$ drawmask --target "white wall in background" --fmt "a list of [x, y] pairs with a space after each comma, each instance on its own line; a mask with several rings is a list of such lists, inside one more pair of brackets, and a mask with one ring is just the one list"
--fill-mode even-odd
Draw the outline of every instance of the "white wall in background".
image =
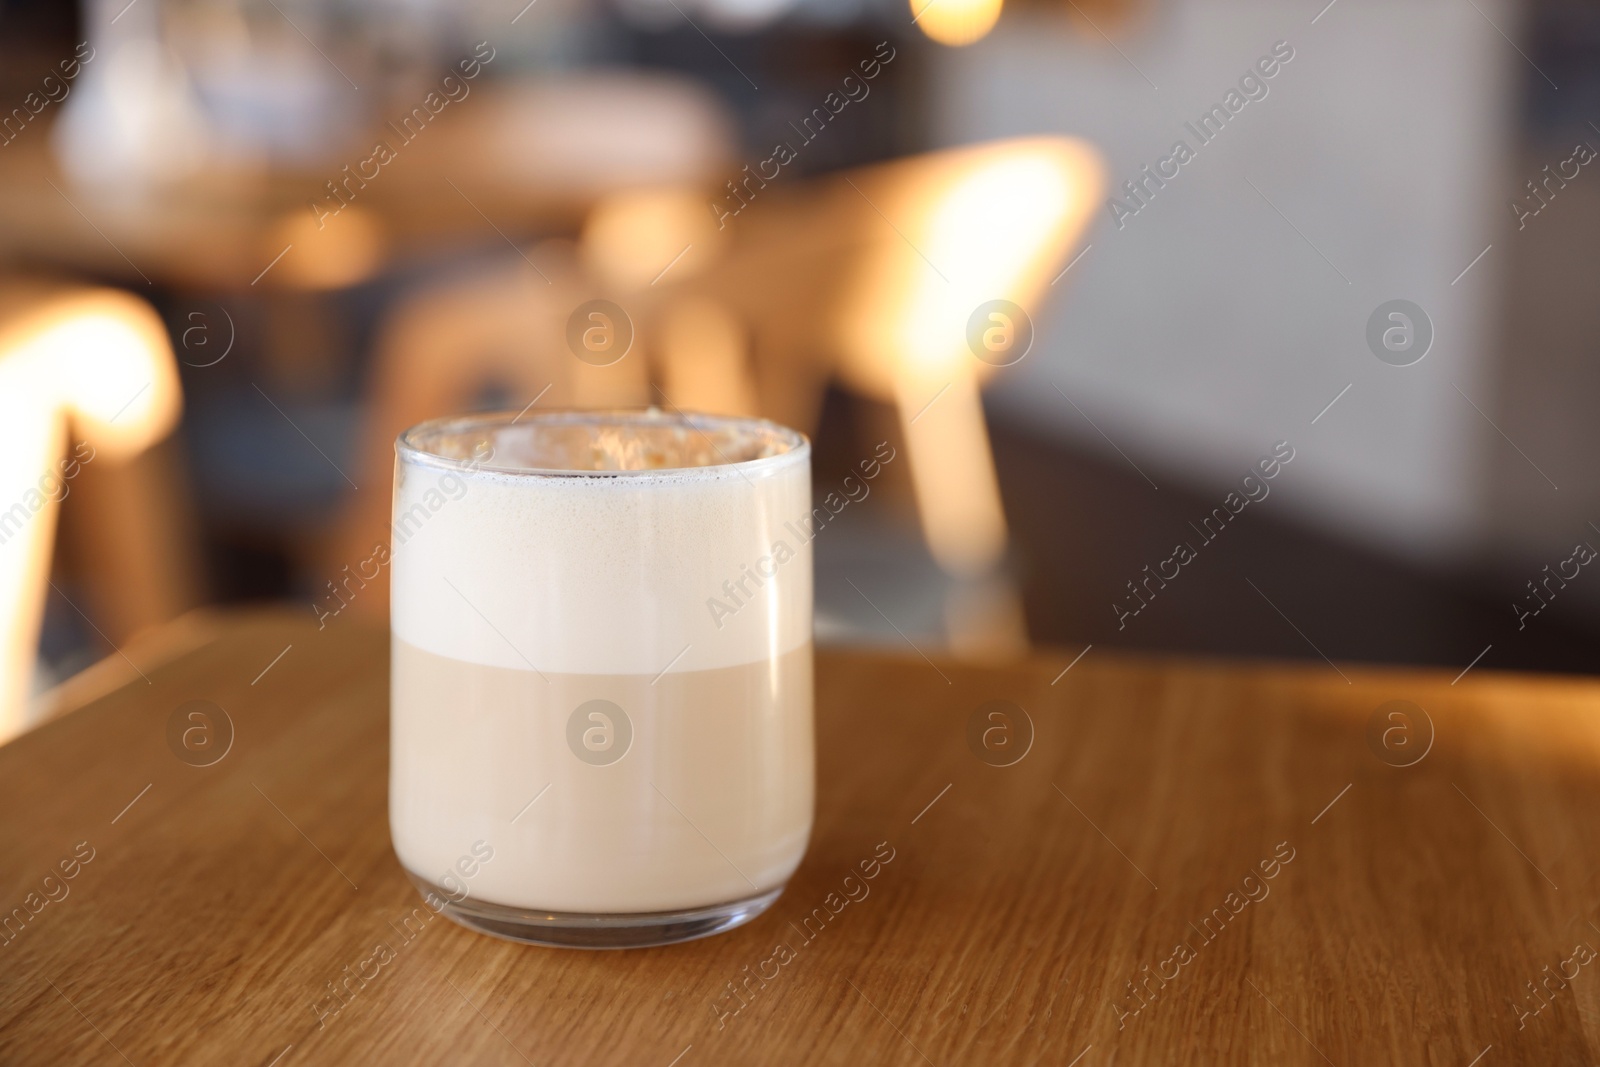
[[[1121, 460], [1050, 384], [1059, 384], [1119, 447], [1153, 475], [1220, 489], [1281, 438], [1294, 443], [1298, 456], [1273, 488], [1300, 517], [1407, 555], [1443, 561], [1480, 543], [1486, 448], [1498, 437], [1462, 393], [1491, 414], [1497, 255], [1491, 250], [1458, 284], [1451, 281], [1508, 227], [1510, 120], [1522, 59], [1484, 16], [1516, 36], [1505, 5], [1490, 0], [1338, 1], [1312, 24], [1323, 2], [1287, 4], [1262, 0], [1175, 0], [1156, 4], [1144, 28], [1116, 45], [1038, 10], [1006, 14], [992, 37], [968, 49], [941, 50], [934, 64], [936, 134], [943, 145], [1042, 131], [1082, 136], [1101, 146], [1116, 186], [1167, 153], [1178, 138], [1199, 144], [1183, 123], [1196, 121], [1281, 39], [1295, 50], [1261, 99], [1250, 103], [1119, 231], [1105, 207], [1086, 239], [1093, 245], [1040, 308], [1036, 351], [990, 386], [1002, 410]], [[1427, 358], [1407, 369], [1383, 365], [1365, 345], [1366, 319], [1379, 304], [1394, 298], [1414, 300], [1431, 315], [1436, 336]], [[1312, 419], [1348, 384], [1352, 388], [1313, 426]]]

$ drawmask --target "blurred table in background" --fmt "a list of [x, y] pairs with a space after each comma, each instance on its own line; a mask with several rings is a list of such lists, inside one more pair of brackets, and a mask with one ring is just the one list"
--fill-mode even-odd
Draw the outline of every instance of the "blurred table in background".
[[[131, 182], [79, 187], [61, 172], [48, 129], [28, 129], [0, 154], [0, 258], [58, 265], [142, 285], [150, 281], [211, 292], [282, 288], [327, 288], [357, 284], [397, 260], [444, 247], [575, 230], [594, 201], [618, 189], [665, 184], [711, 183], [735, 152], [731, 121], [709, 93], [680, 78], [617, 71], [481, 85], [404, 142], [392, 127], [376, 127], [318, 167], [268, 168], [208, 167], [177, 183], [141, 190]], [[379, 139], [393, 147], [393, 160], [366, 166]]]
[[[818, 656], [818, 813], [809, 855], [773, 910], [736, 932], [685, 945], [622, 953], [561, 952], [499, 942], [440, 921], [401, 931], [421, 903], [394, 859], [386, 832], [387, 633], [345, 618], [323, 630], [276, 613], [192, 624], [164, 664], [0, 749], [0, 925], [0, 1061], [17, 1064], [88, 1062], [405, 1063], [1003, 1063], [1475, 1063], [1588, 1062], [1600, 1053], [1600, 982], [1550, 976], [1586, 966], [1600, 942], [1600, 868], [1588, 829], [1600, 815], [1600, 684], [1537, 677], [1262, 665], [1062, 653], [986, 669], [904, 655], [826, 650]], [[225, 710], [230, 746], [212, 766], [191, 766], [167, 741], [174, 710], [199, 699]], [[873, 857], [884, 859], [871, 880], [845, 879]]]

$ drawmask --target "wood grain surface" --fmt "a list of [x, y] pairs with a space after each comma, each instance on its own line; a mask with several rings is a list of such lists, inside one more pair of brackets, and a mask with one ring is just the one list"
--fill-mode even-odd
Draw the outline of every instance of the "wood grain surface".
[[[297, 618], [262, 613], [218, 621], [212, 640], [0, 749], [0, 991], [0, 1064], [677, 1064], [1325, 1064], [1594, 1064], [1600, 1052], [1600, 876], [1594, 828], [1600, 812], [1600, 685], [1471, 671], [1458, 682], [1433, 672], [1127, 658], [1073, 648], [1004, 667], [977, 668], [895, 652], [824, 652], [818, 659], [819, 808], [809, 856], [774, 909], [741, 930], [691, 944], [631, 952], [569, 952], [504, 943], [416, 913], [420, 902], [391, 854], [386, 823], [387, 633], [349, 618], [320, 631]], [[168, 717], [188, 700], [214, 701], [234, 724], [232, 748], [212, 767], [187, 766], [167, 746]], [[1035, 734], [1020, 761], [997, 767], [1007, 736], [968, 728], [990, 700], [1023, 708]], [[1401, 699], [1421, 713], [1368, 726], [1376, 709]], [[1011, 710], [1012, 756], [1028, 730]], [[866, 881], [860, 863], [893, 855]]]

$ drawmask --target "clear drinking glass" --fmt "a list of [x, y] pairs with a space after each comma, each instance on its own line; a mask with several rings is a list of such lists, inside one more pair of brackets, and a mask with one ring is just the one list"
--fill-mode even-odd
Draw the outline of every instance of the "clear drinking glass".
[[664, 413], [654, 410], [480, 415], [423, 422], [398, 438], [393, 532], [390, 823], [396, 856], [431, 906], [467, 927], [516, 940], [582, 947], [631, 947], [685, 940], [732, 928], [760, 914], [778, 897], [806, 849], [813, 817], [814, 779], [809, 443], [803, 435], [763, 420]]

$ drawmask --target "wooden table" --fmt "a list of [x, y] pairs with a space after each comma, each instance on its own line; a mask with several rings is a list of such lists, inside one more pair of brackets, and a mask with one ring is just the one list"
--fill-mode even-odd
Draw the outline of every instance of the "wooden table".
[[[819, 793], [815, 834], [805, 863], [772, 911], [736, 932], [685, 945], [619, 954], [548, 950], [500, 942], [437, 919], [402, 937], [400, 923], [420, 902], [392, 856], [386, 830], [387, 634], [343, 618], [321, 632], [295, 615], [225, 618], [208, 641], [0, 750], [0, 908], [41, 906], [0, 945], [0, 1062], [7, 1064], [679, 1064], [745, 1063], [1048, 1064], [1592, 1064], [1600, 1047], [1600, 871], [1591, 822], [1600, 811], [1600, 685], [1475, 671], [1456, 683], [1436, 672], [1158, 660], [1091, 651], [1062, 675], [1077, 649], [988, 670], [901, 654], [827, 651], [818, 658]], [[237, 731], [226, 757], [203, 769], [177, 760], [165, 739], [172, 709], [197, 698], [221, 705]], [[967, 742], [974, 709], [998, 699], [1026, 708], [1036, 736], [1020, 762], [994, 767]], [[1369, 718], [1389, 700], [1415, 701], [1433, 724], [1382, 721], [1369, 737]], [[845, 876], [865, 858], [894, 855], [847, 900]], [[738, 1002], [727, 989], [757, 971], [772, 977]], [[808, 940], [796, 930], [812, 909], [824, 909]], [[794, 958], [770, 964], [780, 941]]]
[[[465, 99], [408, 141], [383, 120], [408, 114], [432, 85], [372, 103], [369, 85], [370, 122], [321, 159], [260, 165], [212, 161], [192, 176], [144, 189], [127, 177], [112, 190], [84, 188], [64, 173], [50, 144], [55, 107], [0, 151], [0, 261], [16, 261], [29, 269], [49, 264], [117, 279], [138, 292], [155, 282], [195, 293], [244, 295], [357, 284], [382, 267], [422, 263], [476, 246], [511, 252], [502, 242], [574, 232], [597, 200], [621, 190], [655, 186], [713, 186], [738, 170], [731, 122], [710, 92], [687, 79], [663, 73], [605, 71], [478, 81]], [[373, 145], [380, 140], [391, 147], [395, 157], [380, 169], [373, 161]], [[330, 191], [337, 182], [350, 210]]]

